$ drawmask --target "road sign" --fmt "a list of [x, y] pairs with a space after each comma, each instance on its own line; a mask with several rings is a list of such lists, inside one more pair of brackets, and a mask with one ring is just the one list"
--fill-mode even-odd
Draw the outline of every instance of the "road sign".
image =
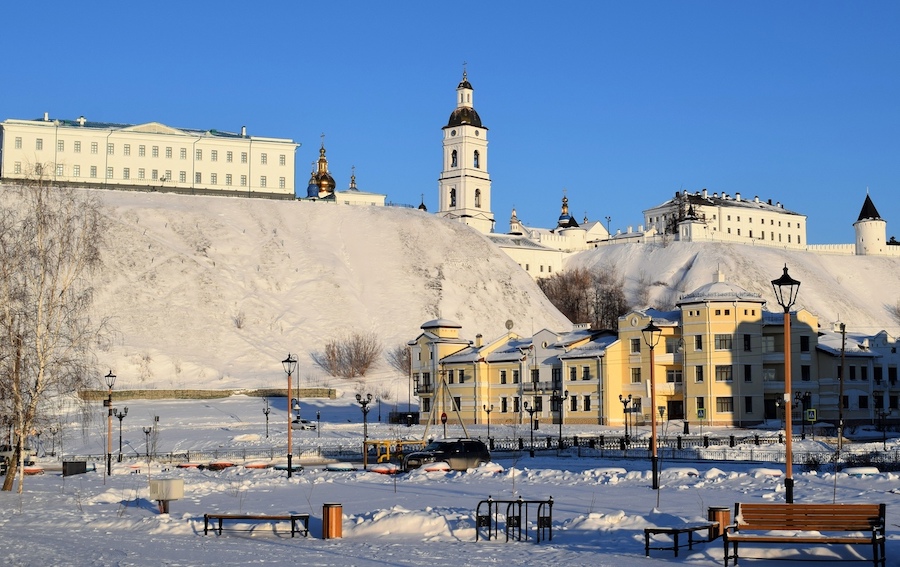
[[697, 411], [697, 415], [698, 419], [704, 419], [705, 417], [705, 408], [698, 408]]
[[442, 424], [446, 424], [447, 422], [447, 416], [446, 412], [442, 412], [441, 417], [441, 422]]
[[815, 409], [807, 409], [806, 412], [806, 420], [810, 422], [815, 422], [816, 420], [816, 414], [817, 410]]

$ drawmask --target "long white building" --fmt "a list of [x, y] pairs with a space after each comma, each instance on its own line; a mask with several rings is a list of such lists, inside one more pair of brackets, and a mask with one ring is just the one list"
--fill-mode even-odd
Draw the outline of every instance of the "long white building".
[[0, 179], [6, 181], [39, 178], [69, 185], [206, 194], [232, 194], [247, 196], [294, 198], [295, 193], [295, 151], [299, 145], [290, 139], [250, 136], [243, 127], [240, 133], [176, 128], [156, 122], [134, 125], [87, 121], [83, 116], [75, 120], [53, 119], [46, 112], [42, 119], [32, 120], [7, 119], [0, 124]]

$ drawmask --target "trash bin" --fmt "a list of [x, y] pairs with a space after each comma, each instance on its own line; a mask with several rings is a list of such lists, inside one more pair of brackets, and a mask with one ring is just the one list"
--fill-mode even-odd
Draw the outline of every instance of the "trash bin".
[[323, 539], [342, 538], [342, 504], [338, 503], [323, 503]]
[[726, 506], [710, 506], [708, 509], [708, 520], [718, 522], [718, 526], [713, 526], [709, 528], [708, 540], [711, 541], [723, 535], [727, 526], [730, 524], [730, 508]]

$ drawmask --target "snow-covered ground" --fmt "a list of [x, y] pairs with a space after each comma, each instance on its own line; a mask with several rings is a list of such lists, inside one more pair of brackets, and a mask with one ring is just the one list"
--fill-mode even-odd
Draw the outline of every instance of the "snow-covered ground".
[[[237, 466], [220, 471], [178, 468], [137, 459], [146, 452], [144, 426], [157, 427], [156, 452], [195, 448], [286, 447], [284, 399], [272, 399], [268, 440], [265, 436], [264, 400], [237, 396], [219, 400], [187, 401], [128, 401], [129, 412], [123, 423], [123, 453], [130, 458], [115, 464], [110, 478], [99, 470], [64, 478], [54, 467], [59, 460], [47, 455], [38, 459], [47, 470], [43, 475], [26, 477], [24, 494], [0, 493], [0, 554], [6, 565], [426, 565], [433, 566], [554, 564], [572, 566], [658, 565], [664, 562], [703, 566], [722, 565], [722, 540], [682, 550], [676, 560], [669, 551], [652, 551], [650, 559], [643, 556], [643, 527], [704, 519], [710, 506], [732, 506], [736, 502], [783, 502], [783, 465], [773, 463], [663, 462], [660, 491], [651, 490], [648, 461], [579, 457], [575, 454], [495, 455], [496, 468], [444, 473], [416, 473], [389, 476], [361, 470], [334, 472], [313, 464], [289, 480], [283, 471]], [[861, 477], [794, 469], [796, 502], [887, 502], [888, 515], [887, 565], [900, 565], [900, 493], [897, 473], [884, 473]], [[475, 540], [475, 507], [490, 495], [496, 499], [553, 499], [553, 539], [543, 543]], [[318, 444], [359, 444], [362, 437], [361, 409], [347, 395], [336, 400], [303, 400], [303, 417], [314, 419], [317, 410], [321, 416], [321, 431], [295, 431], [295, 451]], [[311, 536], [292, 539], [283, 525], [256, 524], [251, 532], [226, 530], [224, 536], [203, 535], [203, 514], [215, 512], [310, 513]], [[63, 418], [65, 436], [41, 436], [39, 452], [59, 451], [60, 441], [66, 454], [103, 453], [107, 421], [99, 403], [89, 420], [77, 413]], [[148, 491], [148, 479], [182, 478], [186, 497], [170, 503], [170, 514], [160, 514]], [[854, 555], [852, 549], [801, 546], [787, 550], [751, 550], [748, 545], [745, 556], [833, 557]], [[341, 503], [343, 512], [342, 539], [321, 540], [323, 503]], [[423, 426], [409, 428], [377, 423], [377, 406], [369, 414], [372, 438], [422, 438]], [[527, 428], [492, 426], [492, 436], [529, 436]], [[565, 436], [601, 432], [583, 425], [564, 429]], [[821, 446], [810, 439], [794, 444], [797, 451]], [[473, 426], [470, 434], [485, 436], [485, 426]], [[114, 423], [113, 447], [118, 448], [118, 423]], [[777, 560], [765, 563], [777, 567], [793, 563]], [[448, 436], [460, 435], [460, 430], [450, 425]]]

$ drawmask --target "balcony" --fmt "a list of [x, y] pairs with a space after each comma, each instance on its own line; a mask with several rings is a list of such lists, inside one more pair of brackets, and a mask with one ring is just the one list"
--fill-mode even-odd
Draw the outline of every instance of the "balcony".
[[549, 394], [553, 391], [554, 387], [554, 382], [550, 381], [546, 382], [527, 382], [523, 383], [523, 392], [543, 392]]

